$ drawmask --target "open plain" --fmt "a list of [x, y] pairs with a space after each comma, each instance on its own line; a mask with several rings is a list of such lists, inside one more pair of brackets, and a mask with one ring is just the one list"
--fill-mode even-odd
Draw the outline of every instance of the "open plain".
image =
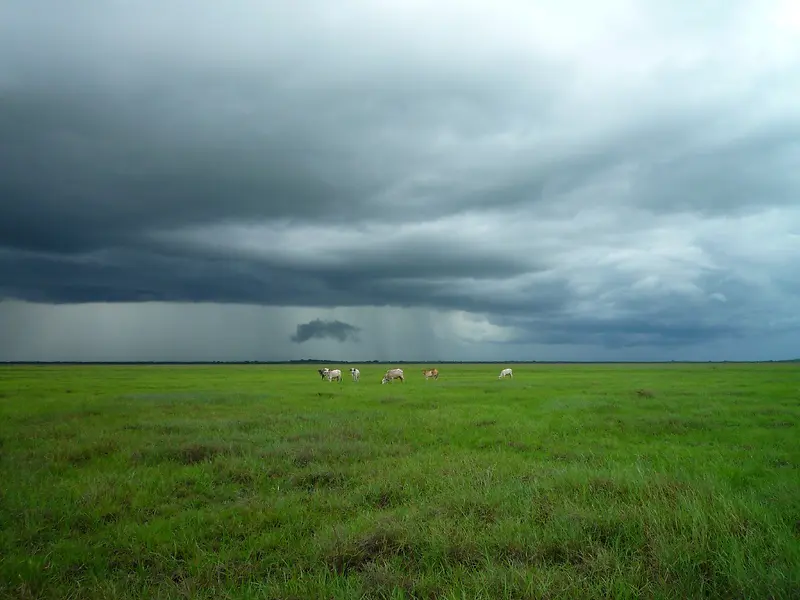
[[[567, 598], [800, 598], [800, 365], [795, 364], [570, 365], [514, 364], [514, 379], [497, 379], [503, 364], [402, 364], [407, 381], [381, 385], [381, 376], [392, 365], [342, 364], [343, 383], [322, 381], [315, 365], [113, 366], [8, 366], [0, 368], [0, 596], [20, 598]], [[436, 366], [440, 379], [424, 381], [421, 369]], [[348, 367], [359, 366], [362, 380], [352, 382]]]

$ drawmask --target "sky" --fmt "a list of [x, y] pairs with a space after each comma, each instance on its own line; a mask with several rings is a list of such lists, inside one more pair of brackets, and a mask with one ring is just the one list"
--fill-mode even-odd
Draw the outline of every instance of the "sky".
[[0, 13], [0, 361], [390, 360], [775, 360], [800, 357], [800, 9], [796, 2], [711, 0], [683, 3], [658, 0], [482, 0], [341, 0], [129, 0], [4, 0]]

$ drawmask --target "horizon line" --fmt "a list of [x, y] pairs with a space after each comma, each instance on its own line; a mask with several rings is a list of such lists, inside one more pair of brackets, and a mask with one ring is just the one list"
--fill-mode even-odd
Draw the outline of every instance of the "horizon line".
[[162, 365], [233, 365], [266, 364], [276, 365], [283, 364], [445, 364], [674, 364], [747, 364], [800, 362], [800, 357], [790, 359], [746, 360], [603, 360], [499, 360], [492, 361], [448, 360], [423, 361], [415, 360], [359, 360], [355, 361], [322, 359], [300, 359], [271, 361], [263, 360], [191, 360], [183, 361], [179, 360], [165, 361], [160, 360], [102, 361], [77, 361], [73, 360], [49, 361], [24, 360], [20, 361], [0, 361], [0, 365]]

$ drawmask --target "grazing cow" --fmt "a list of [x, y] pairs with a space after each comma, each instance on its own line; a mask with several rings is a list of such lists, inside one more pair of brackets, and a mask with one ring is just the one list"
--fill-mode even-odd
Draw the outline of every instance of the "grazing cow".
[[360, 370], [356, 368], [350, 368], [351, 375], [353, 380], [354, 381], [358, 382], [360, 378]]
[[434, 368], [430, 370], [422, 369], [422, 371], [424, 375], [426, 381], [430, 378], [435, 378], [433, 379], [438, 380], [439, 373], [438, 370]]
[[381, 383], [384, 384], [393, 381], [394, 379], [398, 379], [402, 382], [404, 382], [404, 377], [403, 370], [398, 368], [394, 368], [396, 369], [391, 369], [386, 372], [383, 378]]
[[342, 381], [342, 376], [341, 371], [340, 369], [337, 369], [333, 370], [328, 370], [327, 373], [327, 378], [329, 382], [333, 381], [335, 379], [341, 383]]
[[506, 368], [501, 371], [501, 372], [498, 378], [503, 378], [507, 376], [513, 378], [512, 368]]
[[326, 378], [329, 371], [328, 367], [322, 369], [318, 369], [318, 373], [321, 375], [321, 379], [325, 380], [324, 379]]

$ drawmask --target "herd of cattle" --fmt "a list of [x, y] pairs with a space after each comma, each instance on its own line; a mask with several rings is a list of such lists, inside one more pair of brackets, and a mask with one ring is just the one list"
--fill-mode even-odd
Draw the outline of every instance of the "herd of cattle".
[[[317, 370], [323, 380], [326, 379], [330, 382], [335, 380], [341, 382], [343, 379], [341, 369], [329, 369], [326, 367]], [[397, 379], [404, 383], [404, 373], [402, 369], [397, 368], [387, 370], [382, 379], [381, 384], [389, 383]], [[439, 370], [435, 369], [421, 369], [426, 381], [430, 378], [438, 380], [439, 374]], [[350, 372], [353, 381], [358, 382], [360, 379], [360, 369], [351, 367]], [[500, 372], [498, 378], [513, 377], [512, 369], [506, 368]]]

